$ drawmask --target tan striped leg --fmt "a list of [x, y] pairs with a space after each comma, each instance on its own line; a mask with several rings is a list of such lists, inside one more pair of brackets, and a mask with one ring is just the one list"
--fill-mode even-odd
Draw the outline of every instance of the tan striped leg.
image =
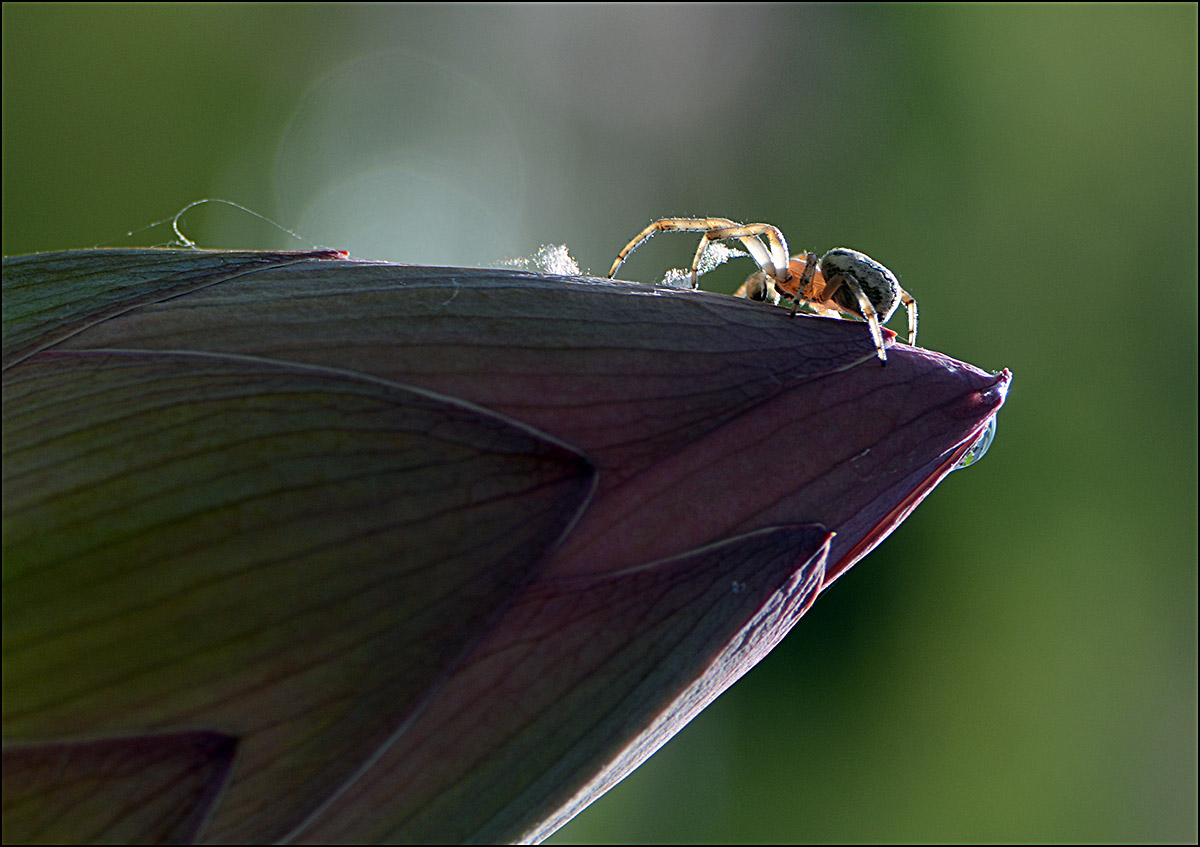
[[[701, 241], [694, 256], [692, 267], [692, 288], [698, 287], [697, 270], [701, 259], [710, 242], [728, 239], [736, 239], [744, 245], [761, 269], [772, 278], [782, 282], [788, 278], [788, 257], [786, 240], [778, 228], [768, 224], [742, 225], [725, 218], [666, 218], [653, 222], [627, 244], [618, 255], [608, 275], [611, 279], [630, 254], [657, 232], [672, 231], [702, 232]], [[763, 244], [759, 236], [766, 237], [769, 247]]]

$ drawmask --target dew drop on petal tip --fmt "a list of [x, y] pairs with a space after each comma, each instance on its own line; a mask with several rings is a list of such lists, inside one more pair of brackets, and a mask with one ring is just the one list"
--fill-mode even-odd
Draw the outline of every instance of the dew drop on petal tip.
[[989, 421], [987, 426], [973, 444], [956, 464], [952, 470], [965, 468], [977, 462], [986, 453], [994, 439], [997, 425], [996, 418], [992, 417]]

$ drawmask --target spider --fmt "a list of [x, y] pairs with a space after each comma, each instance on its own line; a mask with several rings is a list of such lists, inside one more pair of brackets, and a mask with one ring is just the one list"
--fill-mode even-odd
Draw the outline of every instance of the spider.
[[[697, 267], [710, 243], [734, 238], [744, 245], [759, 267], [738, 290], [737, 295], [757, 300], [771, 300], [777, 304], [782, 295], [793, 301], [792, 316], [802, 303], [818, 314], [837, 316], [841, 313], [857, 316], [867, 322], [879, 359], [886, 365], [887, 357], [880, 326], [890, 319], [901, 302], [906, 306], [909, 332], [908, 344], [915, 345], [918, 319], [916, 301], [900, 285], [890, 270], [864, 254], [847, 248], [834, 248], [819, 259], [809, 251], [789, 258], [786, 239], [776, 226], [760, 223], [744, 225], [725, 218], [663, 218], [649, 225], [619, 253], [608, 275], [611, 279], [629, 255], [656, 232], [669, 231], [700, 232], [702, 236], [692, 264], [692, 288], [698, 288]], [[765, 236], [768, 247], [759, 238]]]

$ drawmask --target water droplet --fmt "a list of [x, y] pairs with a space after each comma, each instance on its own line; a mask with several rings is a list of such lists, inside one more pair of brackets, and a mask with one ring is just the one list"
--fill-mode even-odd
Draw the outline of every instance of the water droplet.
[[989, 421], [987, 426], [974, 443], [956, 464], [953, 470], [965, 468], [975, 463], [986, 453], [994, 439], [997, 425], [996, 418], [992, 417]]

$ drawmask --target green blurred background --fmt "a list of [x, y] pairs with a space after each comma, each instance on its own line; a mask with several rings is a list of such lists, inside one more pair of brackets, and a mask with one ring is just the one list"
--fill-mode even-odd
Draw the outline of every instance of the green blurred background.
[[[123, 237], [203, 196], [235, 199], [313, 240], [363, 257], [474, 265], [564, 242], [583, 266], [603, 274], [617, 250], [644, 225], [662, 215], [716, 215], [780, 225], [795, 251], [852, 245], [890, 266], [921, 302], [921, 345], [1016, 376], [993, 449], [979, 465], [950, 477], [888, 541], [829, 591], [776, 651], [637, 772], [559, 832], [554, 841], [1195, 841], [1197, 837], [1197, 6], [753, 6], [749, 7], [73, 6], [3, 5], [3, 253], [170, 242], [163, 227]], [[206, 206], [186, 214], [186, 233], [207, 248], [305, 247], [230, 207]], [[689, 260], [696, 241], [684, 235], [657, 237], [626, 266], [625, 277], [648, 281]], [[705, 287], [732, 290], [751, 267], [742, 259], [705, 278]]]

